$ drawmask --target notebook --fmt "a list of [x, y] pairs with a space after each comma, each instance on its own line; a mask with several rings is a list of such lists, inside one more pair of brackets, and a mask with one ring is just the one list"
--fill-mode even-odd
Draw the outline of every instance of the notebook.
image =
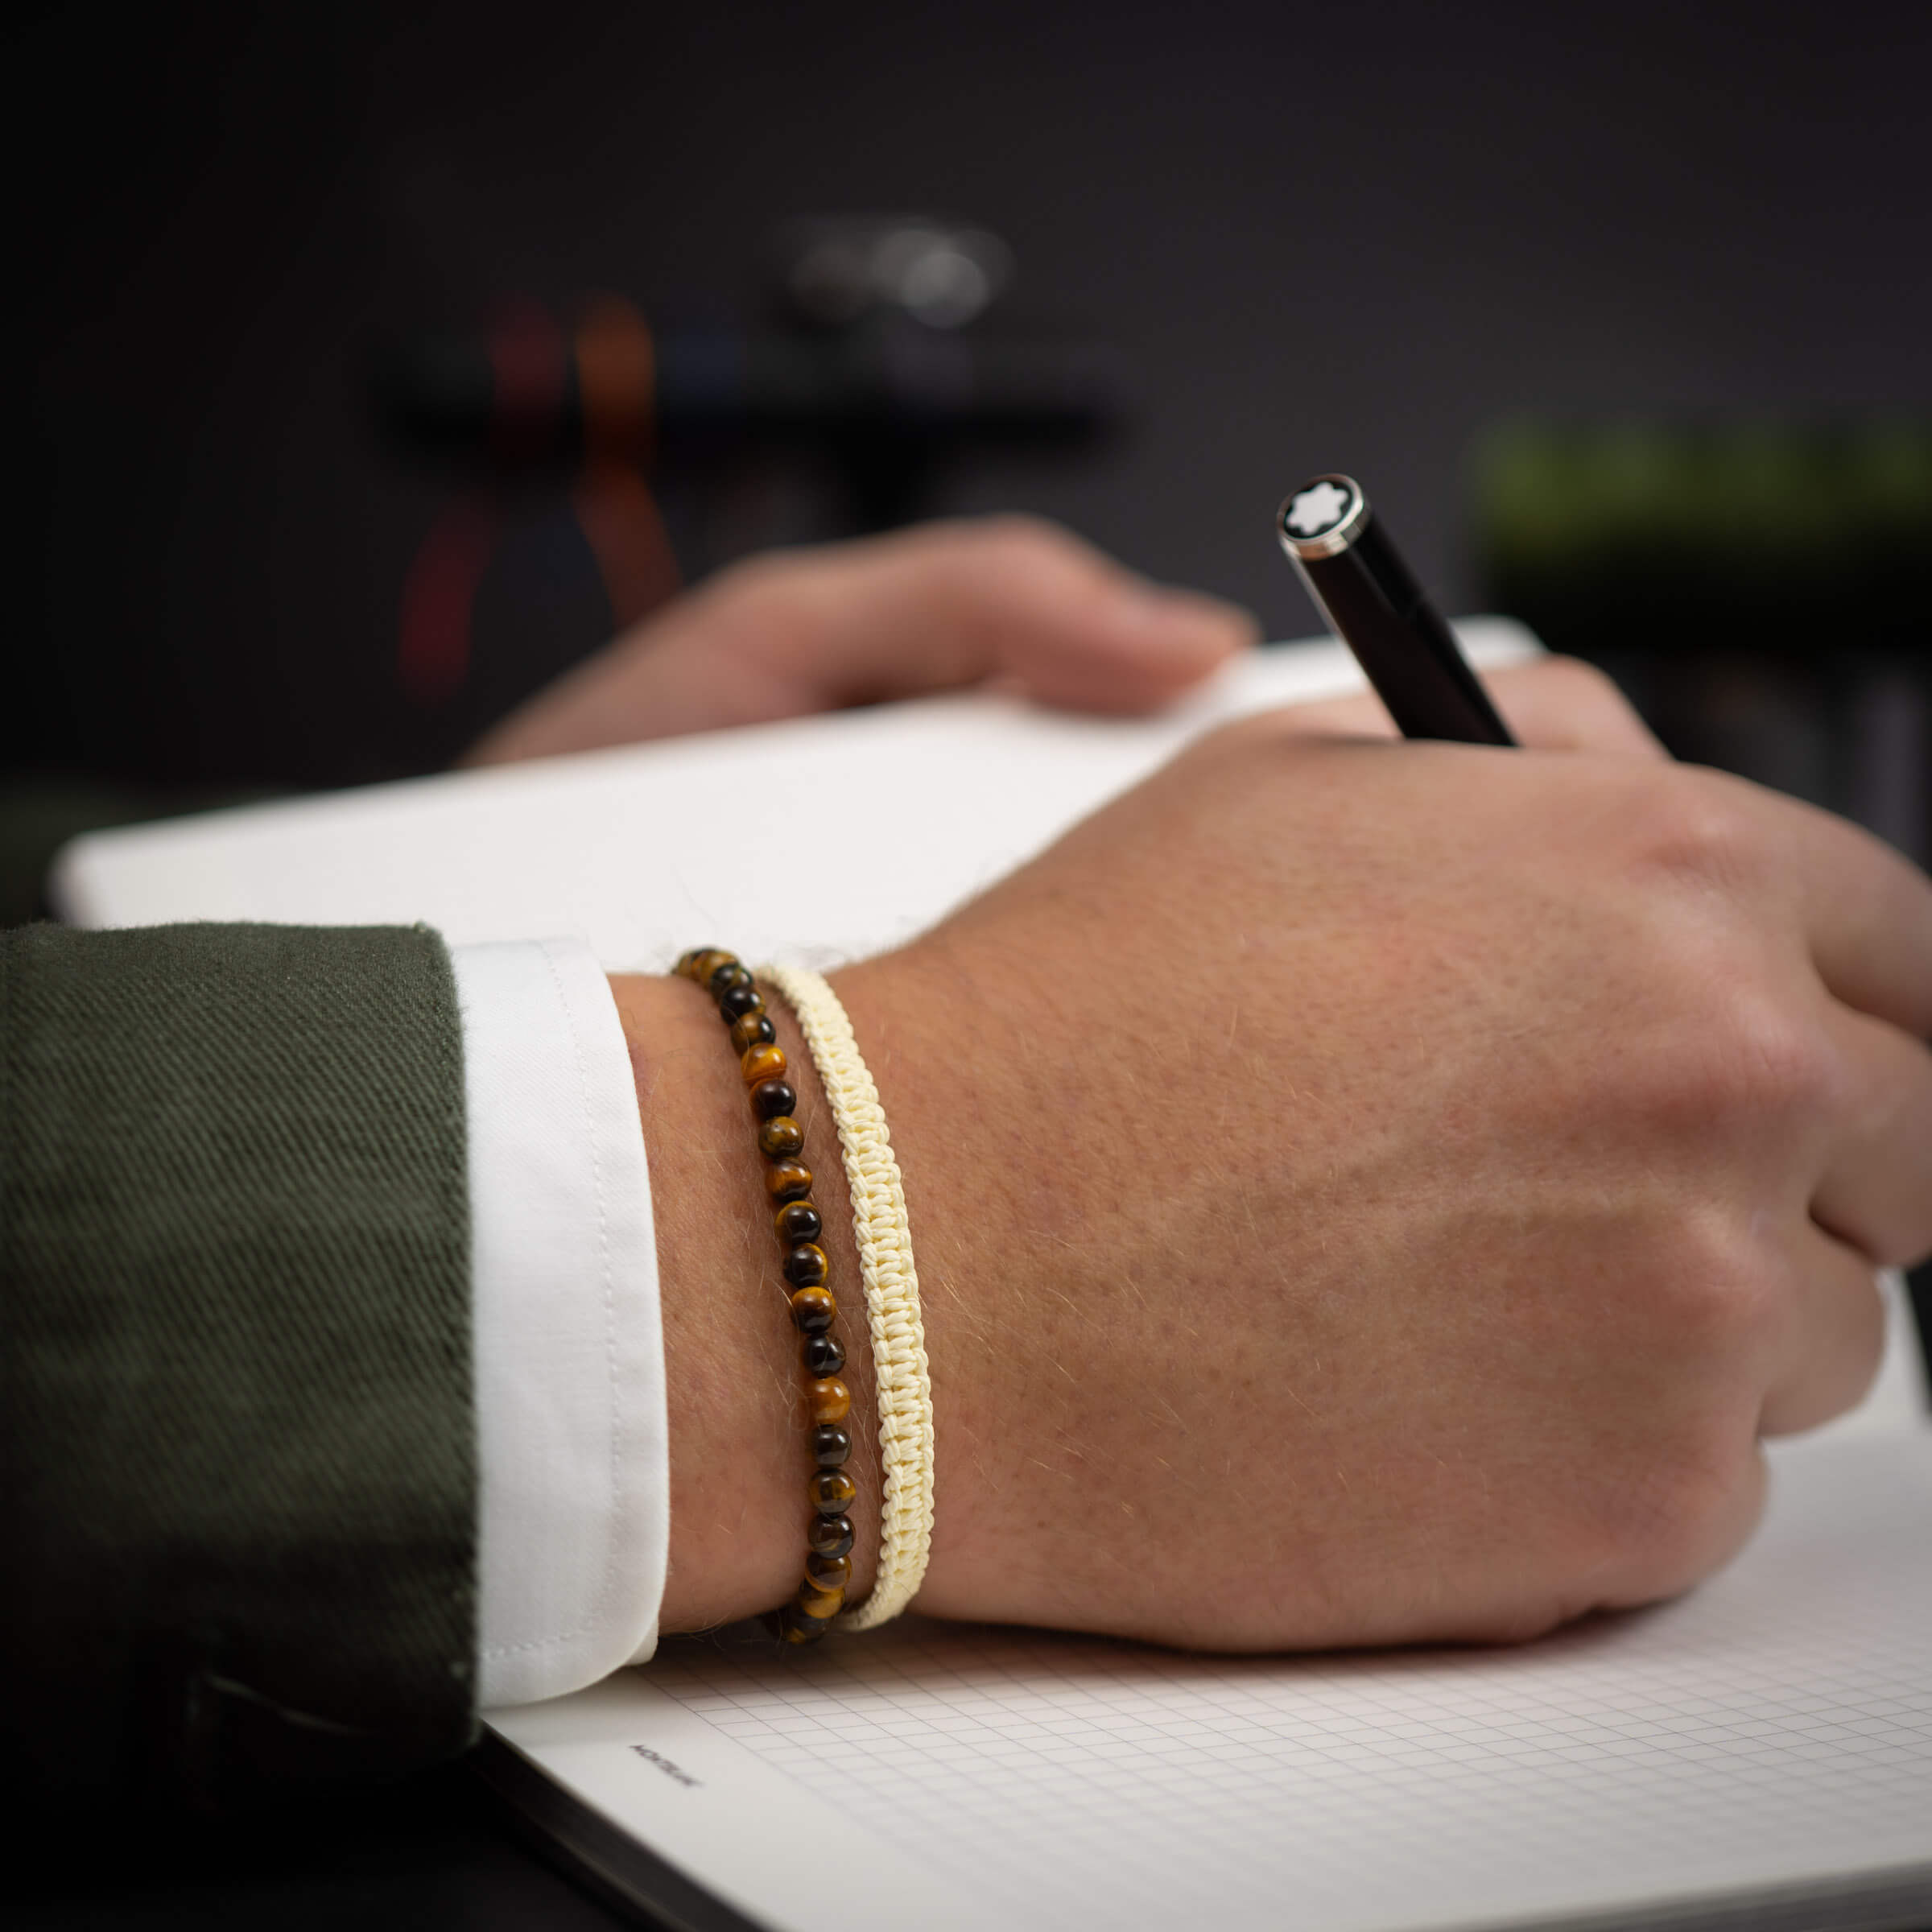
[[[1893, 1334], [1877, 1388], [1854, 1417], [1779, 1448], [1768, 1523], [1736, 1566], [1677, 1604], [1590, 1623], [1525, 1649], [1245, 1660], [907, 1619], [882, 1632], [783, 1655], [744, 1631], [669, 1643], [651, 1666], [556, 1703], [491, 1714], [485, 1773], [601, 1885], [664, 1923], [703, 1927], [1257, 1927], [1932, 1926], [1932, 1429], [1903, 1298], [1889, 1281]], [[1352, 659], [1326, 642], [1257, 653], [1160, 719], [1105, 721], [1049, 715], [991, 695], [963, 696], [502, 770], [455, 774], [89, 836], [65, 849], [51, 885], [64, 915], [89, 925], [196, 918], [432, 922], [453, 941], [577, 932], [608, 966], [660, 968], [686, 944], [720, 937], [743, 954], [824, 964], [909, 937], [1221, 720], [1360, 684]], [[707, 801], [759, 796], [777, 771], [831, 824], [808, 905], [782, 903], [755, 886], [765, 823]], [[1519, 626], [1480, 619], [1457, 627], [1476, 662], [1492, 667], [1537, 648]]]
[[[1181, 705], [1154, 719], [1109, 720], [1051, 712], [991, 695], [959, 695], [526, 765], [444, 775], [86, 836], [59, 855], [49, 883], [53, 904], [73, 923], [131, 924], [187, 918], [333, 922], [430, 920], [452, 942], [579, 933], [607, 966], [662, 968], [695, 939], [720, 934], [740, 956], [815, 965], [885, 947], [921, 930], [1216, 723], [1275, 704], [1361, 687], [1361, 677], [1344, 646], [1326, 642], [1250, 653]], [[754, 801], [808, 796], [826, 835], [811, 853], [811, 893], [803, 901], [761, 886], [782, 806], [761, 812]], [[1488, 618], [1459, 627], [1476, 663], [1492, 666], [1534, 653], [1534, 637], [1515, 623]]]
[[490, 1775], [609, 1888], [692, 1926], [883, 1932], [910, 1927], [1167, 1932], [1176, 1927], [1425, 1932], [1453, 1927], [1869, 1928], [1932, 1926], [1932, 1436], [1864, 1435], [1779, 1450], [1769, 1520], [1736, 1564], [1678, 1602], [1582, 1624], [1524, 1648], [1246, 1659], [906, 1618], [879, 1632], [786, 1653], [751, 1632], [667, 1642], [653, 1664], [564, 1700], [494, 1714]]

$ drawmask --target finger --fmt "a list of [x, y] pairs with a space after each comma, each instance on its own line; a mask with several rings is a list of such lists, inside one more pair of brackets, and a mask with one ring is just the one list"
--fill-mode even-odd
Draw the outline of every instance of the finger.
[[1831, 821], [1830, 836], [1821, 837], [1815, 861], [1806, 871], [1809, 896], [1807, 925], [1814, 964], [1826, 986], [1848, 1006], [1882, 1019], [1922, 1039], [1932, 1035], [1932, 881], [1892, 848], [1851, 826]]
[[465, 762], [482, 764], [757, 723], [1003, 679], [1043, 702], [1096, 711], [1129, 712], [1158, 708], [1257, 638], [1252, 617], [1213, 597], [1153, 586], [1063, 531], [1036, 520], [1009, 518], [932, 526], [881, 538], [762, 556], [727, 569], [632, 630], [539, 693], [474, 747]]
[[1007, 518], [935, 526], [765, 562], [751, 589], [764, 623], [733, 625], [733, 654], [743, 673], [780, 679], [792, 688], [800, 709], [833, 707], [965, 686], [1001, 675], [1042, 702], [1089, 710], [1131, 712], [1160, 706], [1258, 637], [1249, 614], [1205, 594], [1158, 588], [1065, 532], [1032, 519]]
[[[1481, 676], [1513, 733], [1523, 745], [1542, 749], [1571, 749], [1660, 759], [1668, 756], [1611, 679], [1596, 668], [1575, 659], [1552, 655], [1484, 672]], [[1396, 731], [1379, 699], [1368, 691], [1290, 707], [1283, 715], [1290, 729], [1311, 735], [1392, 737]]]
[[1598, 668], [1573, 658], [1550, 655], [1484, 674], [1500, 712], [1521, 745], [1540, 749], [1567, 749], [1663, 760], [1669, 756], [1613, 681]]
[[1793, 1274], [1795, 1311], [1782, 1370], [1774, 1379], [1761, 1410], [1760, 1430], [1765, 1435], [1788, 1434], [1818, 1426], [1854, 1406], [1868, 1390], [1879, 1368], [1885, 1340], [1885, 1309], [1869, 1257], [1807, 1220], [1800, 1224], [1790, 1238], [1785, 1253]]
[[1834, 1008], [1826, 1024], [1847, 1080], [1847, 1124], [1833, 1137], [1829, 1164], [1813, 1195], [1810, 1212], [1821, 1226], [1878, 1265], [1910, 1265], [1932, 1251], [1932, 1050], [1889, 1024], [1841, 1006]]
[[1724, 872], [1734, 872], [1741, 861], [1794, 900], [1805, 943], [1818, 975], [1837, 1000], [1922, 1039], [1932, 1034], [1932, 881], [1901, 854], [1872, 835], [1823, 811], [1738, 780], [1725, 780], [1746, 806], [1736, 824], [1707, 828], [1711, 859]]

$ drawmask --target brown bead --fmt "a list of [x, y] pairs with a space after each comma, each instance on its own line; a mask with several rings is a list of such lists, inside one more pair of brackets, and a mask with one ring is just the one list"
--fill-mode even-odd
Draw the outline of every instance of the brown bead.
[[721, 948], [710, 947], [693, 949], [682, 956], [678, 964], [677, 972], [701, 985], [707, 985], [712, 974], [721, 966], [737, 963], [735, 956]]
[[803, 1646], [815, 1642], [822, 1637], [828, 1626], [826, 1620], [807, 1616], [799, 1610], [795, 1603], [788, 1603], [770, 1619], [770, 1626], [781, 1642]]
[[857, 1488], [852, 1479], [841, 1470], [817, 1471], [808, 1482], [807, 1494], [815, 1510], [822, 1516], [842, 1516], [856, 1498]]
[[837, 1425], [821, 1424], [814, 1426], [811, 1433], [810, 1443], [815, 1464], [820, 1468], [840, 1467], [847, 1462], [852, 1443], [848, 1431]]
[[751, 1088], [749, 1096], [755, 1115], [762, 1121], [795, 1113], [798, 1097], [794, 1088], [782, 1079], [766, 1080]]
[[823, 1232], [823, 1221], [815, 1207], [810, 1200], [799, 1200], [783, 1204], [774, 1216], [774, 1229], [780, 1242], [788, 1247], [799, 1243], [815, 1242]]
[[829, 1291], [815, 1285], [795, 1290], [790, 1297], [790, 1309], [794, 1323], [800, 1333], [808, 1336], [825, 1333], [830, 1327], [836, 1315], [836, 1302]]
[[782, 1202], [809, 1195], [813, 1183], [812, 1171], [799, 1162], [788, 1161], [774, 1164], [765, 1174], [765, 1184], [768, 1194], [774, 1200]]
[[728, 1027], [745, 1014], [764, 1012], [765, 1004], [748, 976], [744, 984], [728, 984], [717, 996], [717, 1005], [720, 1018]]
[[808, 1377], [828, 1377], [840, 1374], [846, 1363], [844, 1349], [836, 1338], [828, 1334], [807, 1337], [802, 1352], [802, 1361]]
[[847, 1555], [824, 1556], [815, 1553], [807, 1555], [805, 1568], [806, 1580], [820, 1590], [844, 1591], [849, 1587], [851, 1572], [850, 1559]]
[[820, 1591], [807, 1583], [801, 1584], [795, 1600], [798, 1609], [805, 1616], [828, 1622], [836, 1616], [844, 1606], [843, 1590]]
[[822, 1247], [807, 1241], [791, 1247], [784, 1255], [780, 1266], [786, 1279], [797, 1287], [819, 1286], [827, 1278], [829, 1270], [828, 1260]]
[[741, 1016], [733, 1022], [729, 1036], [734, 1050], [741, 1055], [753, 1046], [775, 1040], [775, 1030], [767, 1013], [763, 1012], [750, 1012]]
[[749, 988], [755, 993], [755, 980], [750, 971], [733, 958], [714, 968], [704, 983], [714, 998], [721, 998], [729, 991], [736, 988]]
[[822, 1513], [813, 1516], [806, 1534], [809, 1550], [816, 1554], [824, 1556], [843, 1556], [849, 1552], [854, 1543], [854, 1527], [849, 1517], [842, 1514]]
[[815, 1424], [842, 1422], [850, 1410], [851, 1399], [849, 1390], [841, 1380], [833, 1377], [812, 1379], [806, 1384], [806, 1394], [812, 1422]]
[[798, 1121], [789, 1116], [781, 1116], [763, 1122], [758, 1131], [760, 1150], [769, 1160], [791, 1159], [803, 1150], [803, 1133]]
[[787, 1059], [782, 1048], [772, 1043], [761, 1043], [746, 1050], [741, 1057], [741, 1072], [747, 1086], [755, 1086], [762, 1081], [781, 1080], [787, 1069]]

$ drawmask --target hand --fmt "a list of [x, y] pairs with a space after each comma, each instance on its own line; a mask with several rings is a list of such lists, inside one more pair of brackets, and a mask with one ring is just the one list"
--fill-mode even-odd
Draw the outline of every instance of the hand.
[[507, 762], [797, 716], [1000, 679], [1046, 704], [1106, 712], [1155, 709], [1257, 638], [1253, 620], [1234, 607], [1198, 593], [1154, 586], [1051, 524], [1011, 517], [943, 524], [819, 549], [769, 554], [729, 568], [628, 632], [502, 721], [468, 754], [470, 765]]
[[[1736, 780], [1661, 762], [1600, 679], [1549, 663], [1496, 680], [1504, 712], [1526, 740], [1609, 747], [1557, 753], [1341, 738], [1332, 707], [1283, 712], [1217, 733], [913, 947], [837, 975], [900, 1150], [926, 1307], [938, 1431], [937, 1531], [922, 1609], [1238, 1649], [1525, 1637], [1587, 1611], [1674, 1593], [1725, 1559], [1748, 1534], [1762, 1498], [1760, 1434], [1808, 1427], [1854, 1402], [1876, 1367], [1881, 1324], [1871, 1269], [1932, 1248], [1932, 886], [1852, 827]], [[718, 1235], [756, 1174], [724, 1171], [690, 1096], [645, 1111], [654, 1183], [676, 1190], [672, 1241], [710, 1243], [698, 1313], [679, 1254], [665, 1248], [673, 1401], [674, 1570], [665, 1627], [780, 1600], [795, 1568], [797, 1447], [784, 1340], [766, 1297], [720, 1295], [732, 1268], [753, 1277], [764, 1230]]]

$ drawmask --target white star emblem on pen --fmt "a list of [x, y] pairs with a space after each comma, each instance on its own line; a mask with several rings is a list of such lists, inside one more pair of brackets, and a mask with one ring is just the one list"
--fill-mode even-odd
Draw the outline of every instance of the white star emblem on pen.
[[1293, 499], [1286, 521], [1291, 530], [1302, 537], [1311, 537], [1337, 523], [1349, 508], [1351, 493], [1324, 479], [1299, 493]]

